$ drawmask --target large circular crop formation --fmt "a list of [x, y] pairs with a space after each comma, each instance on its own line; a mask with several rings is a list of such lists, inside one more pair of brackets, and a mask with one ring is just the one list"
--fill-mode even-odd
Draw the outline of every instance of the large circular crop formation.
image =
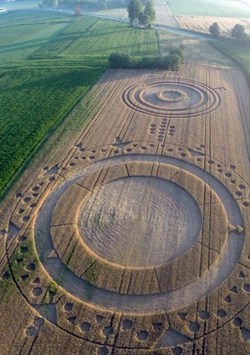
[[[219, 289], [225, 292], [224, 282], [236, 272], [240, 272], [238, 263], [242, 254], [246, 254], [245, 231], [247, 221], [244, 217], [250, 204], [243, 197], [248, 185], [230, 168], [223, 167], [219, 162], [204, 159], [204, 163], [210, 166], [212, 173], [200, 168], [195, 156], [186, 161], [177, 157], [178, 151], [169, 148], [169, 154], [153, 155], [133, 153], [103, 159], [86, 167], [69, 165], [60, 181], [45, 194], [38, 205], [37, 213], [22, 226], [18, 247], [25, 254], [27, 247], [22, 245], [29, 239], [33, 241], [40, 263], [30, 262], [23, 269], [34, 272], [32, 289], [27, 288], [22, 271], [18, 278], [12, 271], [21, 292], [41, 315], [72, 335], [85, 339], [97, 346], [101, 346], [96, 337], [98, 326], [105, 333], [107, 338], [100, 354], [108, 353], [110, 347], [122, 347], [117, 338], [110, 336], [114, 333], [116, 316], [122, 326], [122, 331], [131, 332], [137, 327], [136, 339], [126, 349], [135, 350], [139, 343], [143, 349], [143, 342], [153, 334], [151, 346], [170, 348], [179, 344], [180, 339], [162, 341], [163, 334], [176, 326], [183, 336], [182, 343], [189, 343], [191, 339], [187, 334], [187, 322], [181, 310], [202, 301], [206, 297], [215, 297]], [[226, 310], [216, 309], [214, 314], [205, 309], [200, 313], [202, 321], [210, 322], [209, 334], [219, 326], [213, 317], [221, 317], [220, 327], [228, 321]], [[49, 304], [55, 307], [56, 321], [46, 312], [41, 311]], [[183, 94], [176, 95], [165, 91], [164, 100], [179, 100]], [[200, 322], [189, 321], [190, 329], [198, 335], [200, 327]], [[20, 215], [20, 204], [31, 200], [23, 195], [15, 212]], [[112, 319], [112, 325], [103, 325], [100, 319]], [[58, 284], [56, 292], [50, 288], [53, 281]], [[237, 198], [234, 193], [235, 183], [239, 185]], [[171, 319], [171, 329], [166, 319], [166, 313]], [[99, 316], [93, 325], [93, 316], [96, 312]], [[218, 179], [218, 170], [224, 179]], [[240, 307], [246, 306], [242, 300]], [[236, 307], [235, 314], [241, 311]], [[205, 331], [200, 337], [207, 336]], [[30, 191], [35, 192], [34, 185]]]

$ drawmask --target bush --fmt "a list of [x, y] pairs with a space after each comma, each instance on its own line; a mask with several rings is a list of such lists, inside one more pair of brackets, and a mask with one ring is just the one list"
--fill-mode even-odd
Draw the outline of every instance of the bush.
[[122, 53], [116, 52], [118, 53], [111, 53], [111, 55], [109, 57], [109, 61], [111, 68], [130, 68], [132, 65], [132, 60], [130, 56], [128, 54]]
[[171, 50], [170, 53], [171, 54], [178, 54], [182, 59], [182, 63], [183, 61], [183, 52], [181, 48], [175, 48]]
[[136, 67], [144, 69], [148, 68], [152, 68], [152, 69], [156, 67], [156, 60], [157, 62], [156, 58], [152, 57], [142, 57], [138, 62], [138, 66]]
[[109, 58], [110, 67], [115, 68], [138, 69], [136, 68], [145, 69], [157, 69], [170, 70], [177, 71], [183, 63], [183, 57], [182, 50], [178, 48], [171, 50], [170, 55], [163, 56], [151, 57], [133, 58], [129, 55], [124, 53], [112, 53]]
[[172, 71], [177, 71], [183, 63], [183, 57], [182, 52], [181, 52], [177, 49], [171, 51], [168, 57], [169, 69], [174, 70]]

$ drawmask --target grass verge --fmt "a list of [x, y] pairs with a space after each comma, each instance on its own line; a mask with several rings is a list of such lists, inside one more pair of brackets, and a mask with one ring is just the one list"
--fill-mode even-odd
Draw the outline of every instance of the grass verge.
[[235, 43], [231, 43], [223, 41], [215, 40], [217, 41], [210, 41], [210, 43], [213, 47], [232, 60], [244, 73], [249, 86], [250, 86], [250, 48], [244, 46], [240, 44]]

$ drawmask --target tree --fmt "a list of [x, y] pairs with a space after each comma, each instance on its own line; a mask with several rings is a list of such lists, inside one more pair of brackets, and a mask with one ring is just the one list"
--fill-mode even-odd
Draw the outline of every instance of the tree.
[[127, 10], [128, 10], [128, 16], [131, 23], [132, 25], [136, 19], [139, 19], [140, 14], [143, 13], [143, 6], [140, 0], [131, 0], [129, 3]]
[[154, 21], [156, 16], [155, 11], [153, 6], [153, 2], [152, 0], [148, 0], [144, 8], [140, 0], [130, 0], [128, 7], [128, 16], [131, 23], [133, 25], [136, 20], [140, 23], [138, 24], [145, 26], [145, 27], [150, 25], [152, 21]]
[[171, 50], [169, 56], [168, 55], [169, 64], [169, 68], [174, 71], [178, 71], [183, 63], [184, 58], [183, 57], [183, 53], [181, 49], [180, 48], [176, 48]]
[[180, 69], [180, 67], [183, 62], [183, 60], [181, 56], [180, 56], [176, 53], [170, 53], [168, 57], [168, 61], [169, 69], [173, 70], [171, 71], [176, 71]]
[[245, 27], [243, 25], [237, 24], [233, 27], [232, 32], [232, 37], [233, 37], [238, 40], [241, 41], [247, 38], [247, 35], [245, 31]]
[[217, 37], [219, 35], [220, 31], [220, 30], [219, 26], [217, 22], [215, 22], [209, 27], [209, 31], [210, 33], [213, 37]]
[[147, 26], [151, 23], [149, 16], [147, 15], [143, 12], [141, 12], [138, 17], [139, 24], [146, 27]]
[[150, 0], [146, 3], [144, 10], [144, 15], [148, 17], [150, 22], [150, 23], [154, 21], [156, 17], [156, 13], [154, 8], [153, 6], [153, 2], [154, 1]]
[[115, 53], [111, 53], [109, 57], [109, 61], [111, 68], [128, 68], [133, 65], [132, 64], [131, 58], [129, 54], [117, 52], [113, 52]]

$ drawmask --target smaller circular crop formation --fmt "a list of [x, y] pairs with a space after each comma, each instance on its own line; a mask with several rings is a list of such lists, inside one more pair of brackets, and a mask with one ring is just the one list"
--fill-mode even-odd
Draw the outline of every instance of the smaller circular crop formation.
[[206, 114], [216, 109], [220, 103], [220, 97], [215, 90], [201, 83], [194, 81], [181, 79], [177, 81], [151, 81], [144, 83], [140, 83], [127, 88], [123, 94], [123, 101], [130, 107], [138, 111], [148, 114], [164, 117], [168, 115], [177, 118], [185, 118], [199, 116], [202, 114]]

